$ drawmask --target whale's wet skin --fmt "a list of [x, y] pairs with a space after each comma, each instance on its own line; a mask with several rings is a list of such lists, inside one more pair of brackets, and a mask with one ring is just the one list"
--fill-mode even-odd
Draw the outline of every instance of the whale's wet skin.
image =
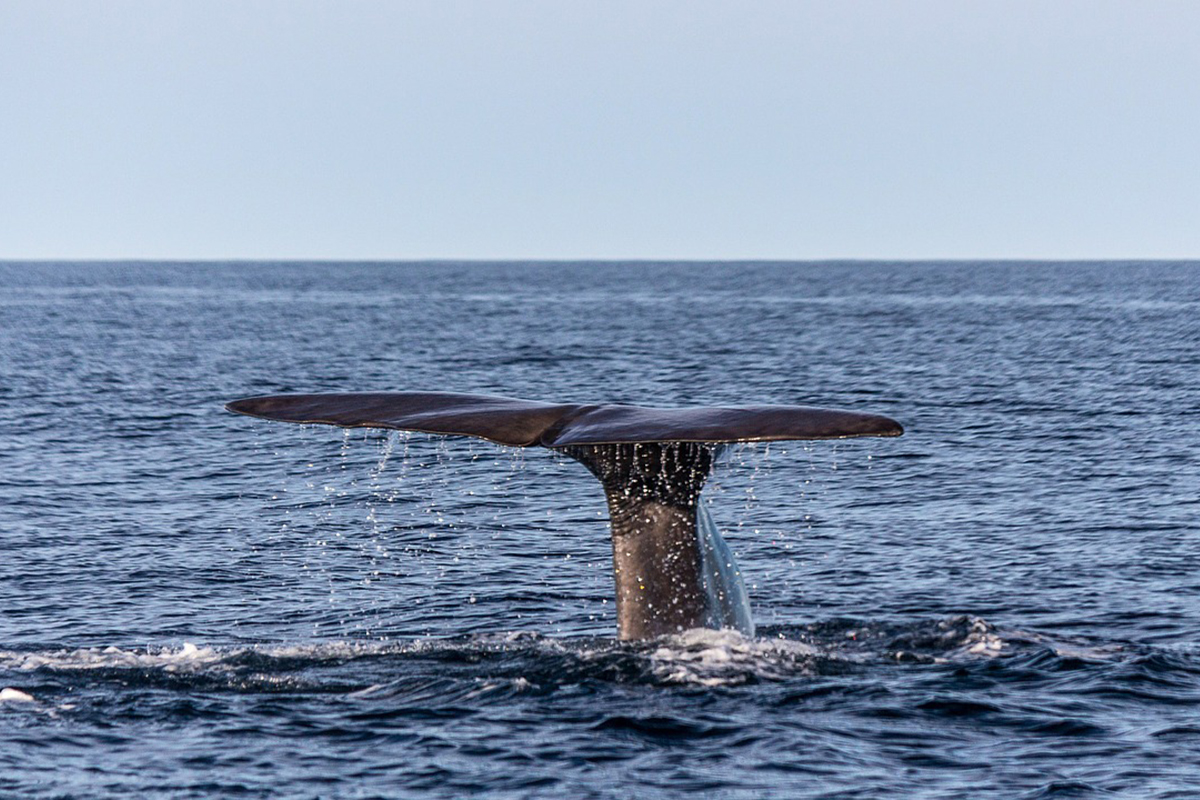
[[[1188, 797], [1200, 794], [1200, 501], [1200, 426], [1200, 267], [1193, 265], [191, 265], [0, 265], [0, 542], [0, 797], [460, 797], [472, 792], [499, 797]], [[645, 641], [617, 642], [608, 513], [601, 485], [569, 456], [424, 435], [275, 425], [227, 415], [220, 403], [240, 395], [403, 388], [685, 406], [756, 402], [868, 408], [905, 421], [902, 440], [766, 443], [730, 451], [705, 486], [696, 529], [721, 533], [744, 581], [755, 632], [696, 631]]]

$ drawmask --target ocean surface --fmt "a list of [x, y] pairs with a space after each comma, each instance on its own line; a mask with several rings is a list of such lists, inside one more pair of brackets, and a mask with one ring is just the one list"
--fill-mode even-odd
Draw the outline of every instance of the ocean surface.
[[[1200, 798], [1200, 263], [5, 263], [0, 275], [0, 798], [287, 798]], [[700, 631], [642, 643], [617, 643], [604, 493], [582, 466], [542, 449], [501, 449], [484, 441], [270, 423], [226, 413], [224, 402], [253, 394], [354, 390], [462, 391], [541, 400], [676, 406], [765, 403], [826, 405], [891, 415], [907, 427], [904, 438], [746, 446], [729, 451], [704, 491], [710, 510], [741, 561], [758, 635]]]

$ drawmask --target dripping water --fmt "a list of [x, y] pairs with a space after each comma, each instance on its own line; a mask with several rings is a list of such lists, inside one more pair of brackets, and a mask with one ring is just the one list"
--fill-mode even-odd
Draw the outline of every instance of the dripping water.
[[753, 636], [756, 629], [752, 620], [749, 599], [741, 572], [731, 549], [722, 537], [705, 503], [697, 503], [697, 533], [702, 563], [702, 579], [707, 601], [707, 613], [706, 626], [715, 629], [731, 628], [747, 636]]

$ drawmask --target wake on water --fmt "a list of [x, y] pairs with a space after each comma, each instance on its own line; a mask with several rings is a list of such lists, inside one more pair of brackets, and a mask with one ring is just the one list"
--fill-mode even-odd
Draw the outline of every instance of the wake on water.
[[[99, 683], [137, 684], [250, 691], [322, 692], [354, 696], [377, 693], [390, 685], [398, 687], [435, 666], [443, 676], [475, 683], [509, 681], [516, 690], [536, 688], [543, 691], [581, 682], [700, 687], [733, 686], [873, 668], [888, 664], [949, 664], [1007, 657], [1046, 649], [1063, 656], [1111, 659], [1120, 651], [1072, 643], [1055, 643], [1035, 635], [1001, 631], [978, 617], [960, 616], [903, 625], [886, 625], [853, 620], [834, 621], [797, 628], [772, 629], [767, 636], [746, 636], [734, 630], [696, 629], [648, 641], [624, 642], [603, 638], [557, 638], [522, 632], [388, 642], [332, 642], [306, 645], [206, 646], [188, 642], [177, 648], [144, 649], [111, 647], [34, 651], [0, 651], [0, 671], [15, 685], [4, 687], [0, 702], [38, 704], [48, 709], [71, 710], [75, 705], [62, 703], [57, 678], [73, 677]], [[391, 674], [393, 681], [363, 683], [362, 676], [374, 677]]]

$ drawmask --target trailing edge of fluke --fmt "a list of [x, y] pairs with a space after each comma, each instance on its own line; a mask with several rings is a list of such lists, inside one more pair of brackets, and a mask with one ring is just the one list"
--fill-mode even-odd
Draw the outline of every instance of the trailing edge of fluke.
[[259, 418], [297, 423], [394, 429], [444, 435], [463, 435], [483, 438], [505, 446], [540, 446], [555, 448], [582, 445], [681, 442], [719, 443], [902, 435], [903, 426], [888, 417], [842, 410], [800, 406], [766, 405], [735, 407], [659, 408], [624, 405], [553, 404], [501, 397], [452, 393], [390, 392], [277, 395], [246, 398], [228, 403], [227, 410]]

